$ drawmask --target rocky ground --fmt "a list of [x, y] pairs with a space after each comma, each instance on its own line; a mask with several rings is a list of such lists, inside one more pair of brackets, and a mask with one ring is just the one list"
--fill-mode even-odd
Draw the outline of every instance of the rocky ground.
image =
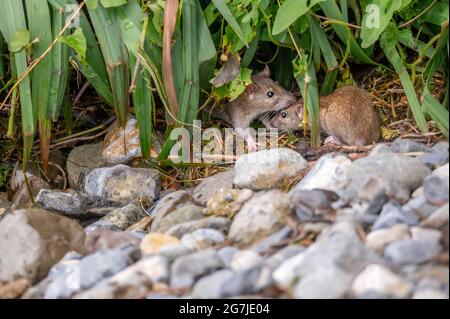
[[[13, 182], [18, 189], [12, 201], [7, 201], [4, 194], [0, 196], [0, 298], [221, 298], [232, 297], [307, 298], [449, 298], [449, 184], [448, 143], [441, 142], [431, 147], [410, 140], [398, 139], [390, 144], [379, 144], [365, 157], [353, 160], [348, 155], [335, 153], [322, 156], [317, 162], [309, 163], [298, 153], [286, 148], [269, 150], [242, 156], [230, 170], [207, 178], [194, 188], [175, 191], [161, 191], [161, 176], [155, 169], [130, 167], [107, 158], [100, 145], [88, 145], [75, 148], [69, 156], [66, 169], [71, 189], [65, 192], [50, 189], [46, 182], [29, 173], [30, 181], [36, 197], [35, 205], [30, 208], [22, 171], [16, 172]], [[130, 159], [123, 157], [120, 162], [126, 162]]]

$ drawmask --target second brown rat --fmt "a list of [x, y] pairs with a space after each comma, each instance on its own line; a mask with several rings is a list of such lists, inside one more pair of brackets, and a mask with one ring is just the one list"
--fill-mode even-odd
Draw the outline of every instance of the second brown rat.
[[[324, 143], [332, 142], [339, 144], [354, 145], [359, 146], [368, 145], [379, 141], [381, 137], [381, 122], [378, 115], [374, 109], [372, 98], [368, 92], [355, 86], [346, 86], [338, 89], [328, 95], [320, 97], [320, 129], [330, 136]], [[267, 119], [263, 122], [267, 128], [277, 128], [283, 130], [292, 130], [299, 129], [299, 126], [303, 119], [303, 113], [304, 105], [301, 99], [289, 107], [280, 111], [271, 119]]]
[[270, 72], [267, 66], [262, 72], [252, 76], [252, 84], [235, 100], [226, 104], [223, 108], [217, 109], [211, 112], [212, 117], [219, 118], [232, 125], [236, 132], [246, 140], [250, 150], [256, 150], [257, 146], [256, 142], [247, 129], [248, 129], [252, 121], [256, 119], [264, 113], [276, 111], [283, 109], [287, 107], [296, 101], [295, 96], [270, 78]]

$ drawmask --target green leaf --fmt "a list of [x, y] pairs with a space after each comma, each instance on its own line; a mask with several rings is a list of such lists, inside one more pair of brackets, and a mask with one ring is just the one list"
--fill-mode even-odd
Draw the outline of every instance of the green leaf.
[[212, 0], [215, 6], [229, 25], [244, 44], [248, 48], [248, 44], [245, 35], [232, 13], [226, 4], [224, 0]]
[[9, 49], [11, 53], [15, 53], [18, 52], [28, 45], [29, 45], [30, 41], [30, 35], [28, 30], [24, 29], [25, 30], [20, 30], [15, 33], [9, 45]]
[[402, 1], [394, 0], [372, 0], [365, 9], [365, 13], [363, 17], [362, 24], [362, 28], [360, 36], [362, 40], [361, 47], [363, 48], [367, 48], [374, 44], [378, 40], [381, 33], [385, 30], [392, 18], [395, 12], [401, 9], [402, 5]]
[[100, 0], [100, 1], [105, 8], [116, 7], [124, 5], [128, 3], [128, 0]]
[[318, 3], [325, 0], [285, 0], [278, 10], [276, 15], [272, 32], [273, 35], [277, 35], [285, 30], [299, 18], [305, 14], [308, 10]]
[[79, 56], [80, 60], [83, 61], [86, 59], [86, 55], [87, 47], [86, 39], [81, 28], [77, 28], [72, 35], [62, 36], [58, 37], [58, 41], [59, 41], [66, 44], [70, 47], [75, 50], [75, 51]]

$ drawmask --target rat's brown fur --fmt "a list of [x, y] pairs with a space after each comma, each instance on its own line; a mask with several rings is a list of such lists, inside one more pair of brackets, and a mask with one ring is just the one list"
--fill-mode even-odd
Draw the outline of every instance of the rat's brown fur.
[[[334, 138], [338, 142], [349, 145], [357, 145], [359, 146], [371, 144], [380, 140], [381, 136], [380, 130], [381, 122], [378, 115], [374, 109], [372, 98], [368, 92], [360, 88], [353, 86], [345, 86], [328, 95], [320, 97], [320, 124], [323, 131]], [[299, 128], [299, 124], [303, 118], [303, 111], [304, 105], [301, 99], [294, 104], [287, 108], [279, 112], [271, 119], [263, 123], [269, 128], [276, 128], [284, 130], [294, 130]]]
[[[235, 100], [226, 104], [222, 109], [212, 114], [212, 116], [220, 118], [235, 128], [248, 129], [253, 120], [263, 114], [272, 111], [277, 111], [287, 107], [296, 101], [292, 93], [286, 90], [277, 83], [270, 79], [270, 71], [266, 66], [265, 70], [258, 74], [252, 76], [253, 83]], [[266, 95], [270, 92], [274, 92], [273, 98]]]

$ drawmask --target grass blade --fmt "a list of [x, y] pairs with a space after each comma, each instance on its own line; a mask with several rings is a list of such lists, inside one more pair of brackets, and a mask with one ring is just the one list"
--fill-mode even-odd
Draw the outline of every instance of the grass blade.
[[248, 45], [247, 40], [241, 28], [230, 10], [224, 0], [212, 0], [212, 2], [217, 9], [230, 26], [239, 38], [242, 42], [243, 40], [244, 45], [248, 48]]

